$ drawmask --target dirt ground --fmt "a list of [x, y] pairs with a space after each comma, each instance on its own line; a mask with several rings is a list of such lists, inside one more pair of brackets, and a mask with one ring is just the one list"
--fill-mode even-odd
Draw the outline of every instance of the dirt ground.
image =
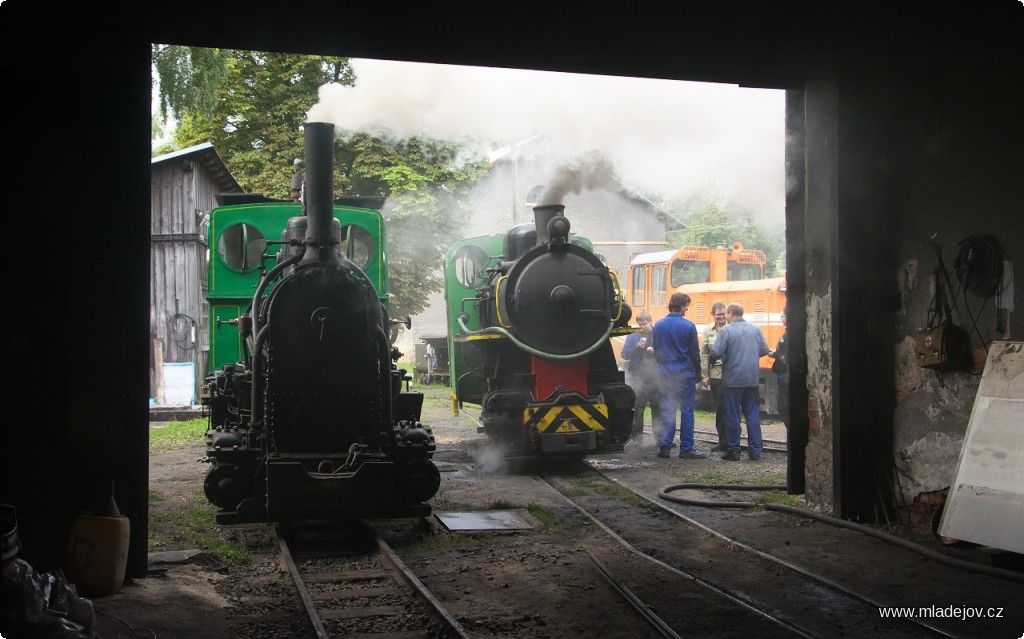
[[[212, 511], [202, 493], [202, 480], [209, 466], [200, 462], [203, 452], [197, 441], [197, 446], [152, 454], [150, 461], [150, 572], [147, 578], [128, 581], [118, 594], [94, 600], [98, 635], [104, 639], [139, 636], [200, 638], [230, 636], [279, 637], [304, 636], [294, 621], [280, 633], [241, 635], [232, 627], [232, 618], [251, 613], [239, 592], [288, 592], [289, 584], [273, 556], [277, 549], [268, 525], [250, 525], [219, 528], [212, 524]], [[496, 463], [466, 412], [454, 417], [442, 391], [429, 387], [422, 420], [433, 428], [437, 444], [436, 463], [442, 471], [442, 487], [432, 501], [436, 513], [458, 510], [486, 510], [496, 503], [534, 504], [557, 511], [560, 507], [553, 495], [548, 503], [534, 476], [512, 472]], [[726, 462], [716, 452], [701, 460], [660, 459], [648, 433], [645, 443], [631, 443], [623, 454], [600, 458], [596, 465], [621, 472], [622, 481], [657, 501], [660, 488], [681, 483], [785, 483], [786, 454], [767, 450], [760, 461]], [[491, 575], [508, 583], [535, 583], [537, 565], [554, 561], [559, 549], [550, 547], [551, 556], [518, 563], [505, 561], [493, 567]], [[233, 547], [245, 549], [251, 558], [241, 564], [233, 564], [196, 545], [211, 533]], [[795, 538], [794, 529], [799, 523], [789, 522], [758, 529], [758, 536], [768, 544], [787, 545]], [[451, 570], [457, 573], [473, 556], [448, 559], [442, 554], [416, 560], [431, 565], [431, 570], [445, 572], [445, 561], [452, 562]], [[700, 508], [709, 524], [736, 525], [745, 518], [730, 513]], [[765, 421], [764, 437], [769, 448], [786, 439], [782, 423]], [[926, 527], [905, 527], [900, 533], [940, 547]], [[698, 420], [698, 438], [712, 438], [713, 421]], [[801, 497], [779, 494], [781, 500], [797, 506], [802, 505]], [[709, 451], [712, 442], [698, 442], [698, 450]], [[205, 531], [194, 530], [205, 517], [209, 525]], [[505, 593], [493, 602], [495, 610], [501, 609]], [[736, 495], [721, 494], [720, 498], [737, 499]], [[518, 636], [514, 632], [489, 636]]]

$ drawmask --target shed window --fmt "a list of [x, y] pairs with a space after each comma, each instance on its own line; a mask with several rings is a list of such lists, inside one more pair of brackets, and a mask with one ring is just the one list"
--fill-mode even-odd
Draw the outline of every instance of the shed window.
[[536, 204], [539, 200], [542, 194], [544, 187], [543, 185], [538, 185], [531, 188], [526, 197], [526, 205], [532, 205]]

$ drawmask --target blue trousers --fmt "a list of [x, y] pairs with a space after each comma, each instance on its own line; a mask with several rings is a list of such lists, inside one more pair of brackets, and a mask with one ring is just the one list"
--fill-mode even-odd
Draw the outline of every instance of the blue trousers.
[[694, 447], [694, 412], [696, 385], [695, 375], [667, 371], [662, 368], [660, 415], [661, 429], [657, 434], [660, 451], [669, 452], [676, 430], [676, 411], [680, 413], [679, 431], [680, 435], [680, 453], [692, 452]]
[[730, 451], [740, 452], [741, 424], [740, 426], [741, 412], [747, 424], [748, 442], [748, 453], [759, 455], [763, 449], [763, 445], [759, 414], [759, 387], [731, 387], [725, 386], [726, 443]]

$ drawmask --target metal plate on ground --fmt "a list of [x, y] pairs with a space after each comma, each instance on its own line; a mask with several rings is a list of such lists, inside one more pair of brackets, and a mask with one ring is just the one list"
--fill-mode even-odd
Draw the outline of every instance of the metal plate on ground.
[[450, 531], [504, 530], [531, 529], [535, 527], [527, 522], [520, 514], [510, 511], [486, 511], [484, 512], [459, 512], [435, 513], [435, 517]]

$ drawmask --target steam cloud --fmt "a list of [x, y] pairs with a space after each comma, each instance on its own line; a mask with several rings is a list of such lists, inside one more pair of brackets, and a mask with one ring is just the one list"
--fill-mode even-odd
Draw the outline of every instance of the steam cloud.
[[[601, 177], [611, 177], [611, 165], [623, 183], [648, 193], [683, 198], [705, 185], [715, 184], [723, 194], [755, 204], [775, 221], [782, 221], [784, 209], [784, 95], [781, 91], [689, 82], [354, 59], [357, 84], [353, 88], [330, 84], [320, 87], [320, 101], [308, 112], [308, 121], [332, 121], [340, 130], [386, 133], [399, 138], [422, 135], [471, 143], [484, 152], [539, 136], [558, 141], [570, 151], [565, 158], [576, 157], [575, 171], [567, 164], [564, 195], [578, 188], [597, 188]], [[554, 187], [544, 198], [557, 199]]]
[[591, 151], [558, 168], [554, 176], [548, 183], [538, 202], [542, 205], [563, 203], [565, 196], [569, 193], [577, 194], [584, 190], [610, 189], [614, 184], [615, 173], [612, 163], [598, 151]]

